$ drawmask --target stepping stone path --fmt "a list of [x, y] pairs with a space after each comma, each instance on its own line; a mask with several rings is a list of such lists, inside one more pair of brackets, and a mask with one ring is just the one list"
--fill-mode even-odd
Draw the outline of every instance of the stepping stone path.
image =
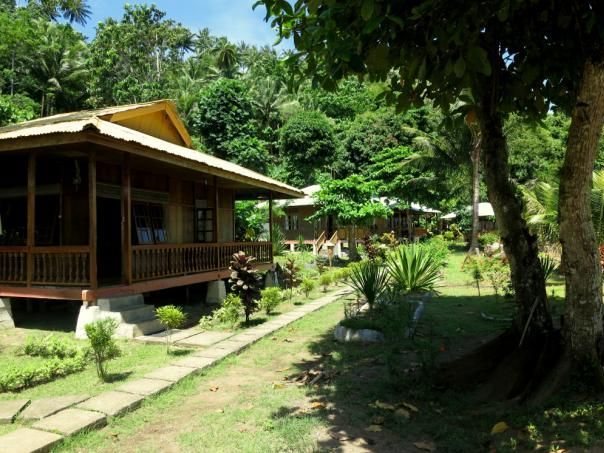
[[[107, 391], [91, 398], [84, 396], [68, 396], [41, 399], [32, 402], [28, 399], [4, 401], [0, 401], [0, 423], [11, 423], [18, 417], [28, 420], [40, 419], [29, 428], [20, 428], [0, 437], [0, 453], [27, 453], [48, 451], [65, 437], [87, 430], [104, 427], [107, 423], [107, 417], [119, 416], [140, 406], [145, 399], [168, 389], [177, 382], [216, 364], [228, 356], [238, 353], [262, 338], [327, 305], [348, 293], [345, 289], [299, 307], [265, 324], [250, 328], [239, 334], [216, 332], [207, 332], [199, 333], [192, 329], [177, 331], [173, 338], [177, 339], [176, 344], [202, 346], [208, 347], [187, 357], [176, 360], [170, 365], [154, 370], [140, 379], [128, 382], [114, 390]], [[162, 336], [156, 335], [142, 338], [143, 341], [166, 341]]]
[[26, 420], [39, 420], [54, 414], [64, 409], [75, 405], [89, 398], [87, 395], [76, 395], [74, 396], [68, 396], [50, 397], [32, 401], [30, 405], [25, 408], [18, 417]]
[[30, 401], [29, 399], [20, 399], [17, 400], [0, 401], [0, 424], [9, 424], [13, 422], [13, 421], [21, 411]]

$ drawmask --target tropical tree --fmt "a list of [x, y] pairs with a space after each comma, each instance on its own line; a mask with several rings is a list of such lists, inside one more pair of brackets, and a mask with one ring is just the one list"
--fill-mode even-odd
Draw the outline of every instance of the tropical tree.
[[215, 57], [215, 64], [219, 72], [223, 77], [230, 78], [234, 78], [238, 75], [239, 65], [239, 52], [236, 46], [228, 41], [226, 38], [220, 38], [212, 50]]
[[322, 181], [320, 191], [315, 194], [316, 212], [307, 219], [313, 221], [329, 216], [333, 216], [339, 225], [348, 229], [348, 239], [349, 255], [351, 260], [356, 260], [358, 256], [356, 245], [356, 228], [360, 226], [369, 226], [375, 218], [385, 218], [391, 213], [390, 209], [377, 198], [377, 185], [373, 182], [368, 182], [360, 175], [353, 175], [341, 180], [329, 179]]
[[70, 22], [74, 22], [84, 26], [91, 16], [91, 10], [87, 0], [28, 0], [28, 8], [32, 9], [49, 19], [55, 21], [61, 16]]
[[76, 32], [69, 26], [48, 22], [38, 21], [38, 26], [41, 31], [41, 41], [34, 54], [31, 58], [31, 75], [37, 83], [40, 99], [40, 115], [44, 116], [72, 109], [81, 103], [84, 97], [88, 71], [85, 64], [86, 48], [82, 35]]

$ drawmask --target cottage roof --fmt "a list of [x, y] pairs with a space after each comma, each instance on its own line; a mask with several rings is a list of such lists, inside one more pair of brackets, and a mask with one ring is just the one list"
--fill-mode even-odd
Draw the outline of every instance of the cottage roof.
[[[487, 202], [480, 202], [478, 208], [479, 217], [491, 217], [495, 215], [491, 203]], [[457, 212], [452, 212], [440, 217], [444, 220], [449, 220], [457, 217]], [[471, 206], [467, 206], [464, 210], [471, 211]]]
[[[87, 132], [124, 142], [140, 145], [147, 149], [146, 157], [153, 158], [169, 156], [171, 162], [219, 176], [275, 191], [279, 196], [292, 197], [302, 197], [303, 192], [293, 187], [241, 166], [191, 148], [191, 139], [178, 116], [172, 102], [163, 100], [142, 104], [136, 104], [55, 115], [0, 128], [0, 150], [3, 143], [8, 141], [57, 134], [73, 134]], [[166, 132], [158, 137], [150, 134], [149, 127], [140, 118], [161, 112], [169, 125], [178, 133], [178, 138], [174, 134], [170, 135]], [[27, 148], [27, 142], [21, 148]], [[154, 152], [161, 153], [157, 157]]]

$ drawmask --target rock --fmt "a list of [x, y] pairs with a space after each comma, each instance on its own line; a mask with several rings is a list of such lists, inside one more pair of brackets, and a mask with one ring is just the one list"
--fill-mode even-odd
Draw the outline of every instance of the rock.
[[337, 341], [344, 342], [363, 342], [367, 343], [376, 342], [381, 342], [385, 340], [384, 335], [380, 332], [375, 330], [367, 329], [353, 329], [340, 325], [335, 328], [334, 336]]

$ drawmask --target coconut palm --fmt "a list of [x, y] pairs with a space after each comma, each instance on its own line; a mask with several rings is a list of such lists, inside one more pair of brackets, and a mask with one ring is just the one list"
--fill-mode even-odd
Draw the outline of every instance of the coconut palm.
[[234, 78], [238, 73], [240, 56], [237, 47], [225, 38], [221, 38], [216, 44], [216, 45], [212, 51], [215, 57], [215, 65], [222, 75], [227, 78]]
[[40, 94], [41, 116], [53, 114], [57, 111], [62, 111], [77, 107], [85, 91], [85, 87], [88, 71], [85, 64], [85, 58], [86, 46], [80, 34], [74, 31], [71, 27], [50, 22], [39, 21], [41, 42], [31, 59], [31, 73], [36, 81]]
[[61, 16], [70, 22], [74, 22], [84, 26], [92, 13], [87, 0], [28, 0], [28, 6], [39, 9], [43, 13], [50, 19], [55, 21]]

